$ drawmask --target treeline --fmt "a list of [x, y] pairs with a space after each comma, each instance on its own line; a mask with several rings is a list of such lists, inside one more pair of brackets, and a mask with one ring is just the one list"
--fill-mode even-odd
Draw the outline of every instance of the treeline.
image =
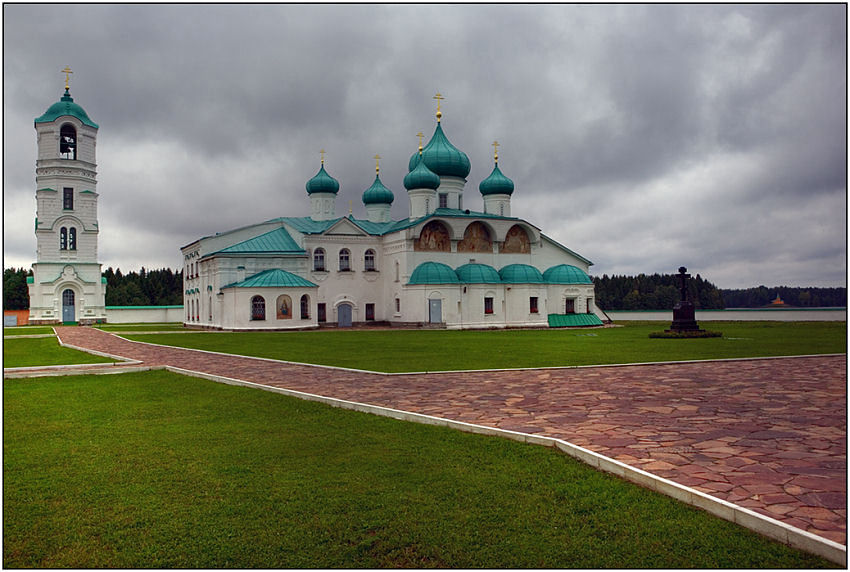
[[[672, 309], [676, 302], [681, 299], [679, 274], [656, 275], [640, 274], [636, 276], [605, 275], [592, 278], [595, 286], [596, 303], [604, 310], [651, 310]], [[724, 309], [724, 300], [719, 289], [713, 284], [703, 279], [699, 274], [689, 280], [689, 298], [697, 309]]]
[[779, 295], [782, 301], [789, 306], [802, 307], [847, 307], [847, 290], [843, 287], [822, 288], [814, 287], [788, 287], [782, 286], [770, 288], [761, 285], [755, 288], [739, 289], [726, 289], [720, 290], [727, 308], [756, 308], [768, 305]]
[[28, 276], [32, 276], [32, 270], [24, 268], [16, 269], [12, 268], [4, 269], [3, 290], [3, 308], [9, 310], [20, 310], [29, 309], [29, 297], [26, 279]]
[[182, 271], [175, 272], [167, 268], [147, 271], [143, 266], [138, 273], [134, 271], [124, 274], [118, 269], [114, 270], [110, 267], [103, 273], [107, 280], [106, 299], [106, 306], [138, 306], [161, 305], [183, 305], [183, 284]]
[[[107, 306], [183, 305], [183, 286], [182, 271], [175, 272], [167, 268], [148, 271], [143, 266], [138, 273], [134, 271], [125, 274], [119, 269], [113, 270], [110, 266], [103, 274], [107, 281], [106, 298], [105, 302]], [[19, 268], [4, 269], [3, 298], [3, 308], [9, 310], [29, 309], [29, 296], [26, 281], [27, 277], [32, 275], [32, 269]]]

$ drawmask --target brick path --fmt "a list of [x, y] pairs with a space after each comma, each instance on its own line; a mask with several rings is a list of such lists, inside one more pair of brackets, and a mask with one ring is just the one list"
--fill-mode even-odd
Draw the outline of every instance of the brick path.
[[142, 361], [146, 365], [171, 365], [273, 386], [516, 431], [556, 437], [846, 545], [846, 355], [744, 361], [516, 371], [397, 375], [381, 375], [278, 363], [237, 356], [224, 356], [177, 348], [157, 347], [125, 340], [90, 327], [55, 328], [63, 342]]

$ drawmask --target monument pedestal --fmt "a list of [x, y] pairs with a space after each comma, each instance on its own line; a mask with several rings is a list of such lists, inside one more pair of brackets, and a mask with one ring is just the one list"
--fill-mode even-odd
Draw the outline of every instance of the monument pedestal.
[[673, 311], [673, 320], [670, 328], [667, 332], [696, 332], [703, 331], [699, 327], [695, 319], [695, 311], [693, 303], [687, 300], [683, 300], [675, 304]]

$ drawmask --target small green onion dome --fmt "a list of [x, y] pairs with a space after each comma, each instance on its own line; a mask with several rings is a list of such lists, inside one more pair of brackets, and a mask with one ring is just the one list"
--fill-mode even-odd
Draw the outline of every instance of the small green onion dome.
[[524, 264], [512, 264], [504, 267], [498, 272], [503, 283], [518, 284], [535, 284], [544, 282], [544, 277], [538, 269], [532, 266]]
[[514, 190], [514, 182], [503, 174], [500, 170], [497, 163], [491, 174], [479, 184], [479, 189], [482, 195], [506, 194], [511, 195]]
[[67, 88], [64, 94], [60, 100], [49, 107], [47, 111], [41, 116], [34, 120], [35, 123], [47, 123], [52, 122], [60, 117], [69, 116], [77, 118], [85, 125], [97, 129], [98, 125], [91, 120], [83, 108], [74, 102]]
[[318, 173], [306, 183], [306, 189], [308, 194], [319, 193], [331, 193], [336, 194], [339, 190], [339, 182], [325, 171], [323, 163]]
[[456, 273], [460, 282], [472, 284], [481, 283], [495, 284], [502, 283], [499, 274], [496, 269], [488, 265], [475, 263], [468, 263], [457, 268]]
[[391, 204], [394, 200], [394, 195], [392, 191], [382, 184], [377, 174], [375, 180], [371, 187], [364, 191], [362, 196], [362, 200], [365, 205], [376, 204]]
[[404, 178], [404, 185], [407, 190], [420, 189], [431, 189], [436, 190], [440, 184], [440, 180], [439, 176], [428, 168], [424, 161], [420, 160], [417, 152], [417, 161], [416, 165]]
[[[428, 168], [439, 176], [453, 176], [463, 178], [467, 177], [471, 169], [470, 162], [466, 154], [455, 147], [449, 142], [444, 133], [440, 124], [438, 123], [434, 134], [429, 142], [422, 150], [422, 158]], [[418, 151], [409, 160], [409, 171], [413, 171], [419, 159]]]
[[543, 273], [543, 277], [546, 282], [552, 284], [593, 284], [588, 275], [580, 269], [574, 266], [565, 264], [561, 264], [548, 269]]
[[423, 263], [416, 267], [411, 276], [408, 285], [435, 284], [459, 284], [458, 276], [452, 268], [445, 264], [430, 261]]

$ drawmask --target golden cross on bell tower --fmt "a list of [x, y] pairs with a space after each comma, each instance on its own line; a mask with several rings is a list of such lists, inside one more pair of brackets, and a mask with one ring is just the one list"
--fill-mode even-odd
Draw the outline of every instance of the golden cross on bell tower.
[[324, 154], [327, 152], [323, 149], [320, 150], [321, 163], [323, 166], [324, 162]]
[[494, 159], [495, 163], [498, 163], [498, 149], [499, 145], [498, 141], [494, 141], [492, 144], [494, 147]]
[[432, 98], [437, 100], [437, 108], [436, 115], [438, 122], [438, 124], [441, 120], [442, 115], [441, 110], [441, 100], [445, 99], [439, 92]]
[[61, 70], [62, 73], [65, 73], [66, 77], [65, 87], [66, 91], [69, 90], [69, 75], [73, 73], [70, 68], [70, 67], [66, 65], [65, 69]]
[[376, 174], [380, 173], [379, 172], [379, 165], [380, 155], [376, 154], [374, 157], [374, 158], [376, 161]]
[[422, 144], [422, 140], [424, 136], [422, 132], [421, 131], [417, 133], [417, 137], [419, 138], [419, 144], [418, 148], [420, 156], [422, 153], [423, 148]]

